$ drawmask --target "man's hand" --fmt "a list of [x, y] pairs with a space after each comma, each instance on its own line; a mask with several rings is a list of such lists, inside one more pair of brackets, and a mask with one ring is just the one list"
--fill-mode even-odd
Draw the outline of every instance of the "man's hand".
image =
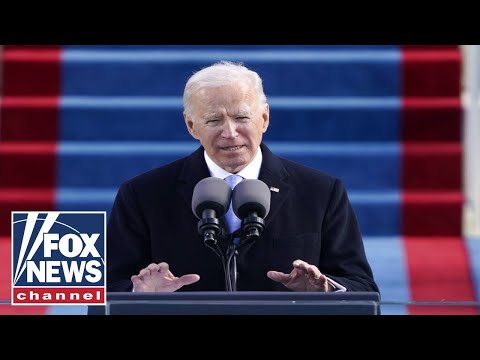
[[328, 292], [333, 291], [333, 287], [329, 284], [325, 275], [323, 275], [317, 267], [301, 260], [295, 260], [293, 263], [293, 268], [289, 275], [282, 272], [274, 271], [268, 271], [267, 276], [273, 280], [282, 283], [284, 286], [293, 291], [313, 291]]
[[170, 272], [168, 263], [162, 262], [158, 264], [153, 263], [147, 266], [147, 268], [141, 270], [138, 275], [134, 275], [130, 278], [133, 284], [133, 292], [173, 292], [186, 285], [189, 285], [196, 282], [200, 279], [200, 276], [196, 274], [188, 274], [180, 277], [176, 277]]

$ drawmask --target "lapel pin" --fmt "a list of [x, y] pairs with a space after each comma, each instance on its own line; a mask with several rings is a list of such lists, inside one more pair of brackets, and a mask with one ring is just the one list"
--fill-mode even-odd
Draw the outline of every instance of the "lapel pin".
[[270, 187], [270, 190], [274, 192], [277, 192], [278, 194], [279, 190], [279, 189], [275, 187]]

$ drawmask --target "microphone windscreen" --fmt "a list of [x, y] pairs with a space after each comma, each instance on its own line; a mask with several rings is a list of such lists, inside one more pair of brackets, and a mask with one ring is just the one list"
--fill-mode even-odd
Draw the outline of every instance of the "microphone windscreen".
[[192, 199], [192, 210], [196, 217], [200, 219], [202, 218], [202, 212], [207, 209], [211, 209], [215, 211], [218, 218], [224, 215], [228, 210], [231, 198], [231, 189], [228, 183], [222, 179], [214, 177], [207, 177], [197, 183], [194, 189]]
[[256, 179], [245, 179], [238, 184], [234, 189], [232, 195], [232, 206], [235, 213], [240, 219], [247, 217], [252, 212], [256, 212], [259, 217], [265, 218], [270, 209], [271, 194], [268, 186], [263, 181]]

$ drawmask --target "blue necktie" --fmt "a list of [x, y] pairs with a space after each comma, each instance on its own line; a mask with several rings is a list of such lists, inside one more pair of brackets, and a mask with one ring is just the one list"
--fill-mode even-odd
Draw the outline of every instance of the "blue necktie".
[[[235, 214], [232, 207], [232, 203], [230, 203], [230, 206], [228, 211], [225, 215], [225, 217], [227, 224], [229, 228], [229, 232], [232, 233], [236, 230], [241, 227], [241, 221]], [[225, 180], [230, 186], [232, 190], [233, 190], [238, 183], [244, 179], [241, 176], [233, 174], [225, 178]]]

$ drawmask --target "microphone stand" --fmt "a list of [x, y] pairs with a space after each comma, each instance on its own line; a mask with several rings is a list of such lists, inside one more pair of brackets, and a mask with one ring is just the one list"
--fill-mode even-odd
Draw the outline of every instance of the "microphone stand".
[[[213, 250], [216, 255], [220, 257], [223, 266], [225, 277], [225, 283], [226, 291], [231, 292], [237, 291], [237, 281], [238, 277], [237, 264], [238, 249], [246, 245], [259, 239], [264, 229], [264, 222], [262, 218], [258, 217], [256, 213], [252, 213], [247, 217], [243, 219], [241, 227], [230, 234], [225, 234], [217, 218], [215, 218], [215, 214], [210, 214], [198, 222], [198, 231], [203, 235], [203, 239], [206, 246]], [[238, 243], [234, 242], [234, 239], [239, 239]]]
[[226, 291], [232, 292], [237, 290], [237, 284], [236, 286], [237, 278], [237, 268], [236, 257], [238, 253], [235, 245], [229, 245], [227, 250], [225, 264], [226, 264], [225, 269], [226, 285], [227, 283]]
[[[248, 244], [258, 240], [265, 227], [263, 218], [257, 216], [257, 212], [253, 212], [242, 220], [241, 227], [232, 233], [228, 238], [228, 242], [225, 265], [224, 266], [227, 282], [227, 291], [237, 291], [237, 278], [238, 280], [237, 263], [238, 249]], [[238, 239], [238, 243], [233, 240]]]
[[226, 291], [236, 291], [237, 267], [236, 262], [237, 248], [233, 241], [233, 236], [240, 234], [240, 229], [232, 234], [226, 234], [221, 226], [219, 221], [214, 212], [210, 210], [205, 210], [202, 219], [200, 219], [197, 225], [198, 231], [203, 238], [204, 244], [208, 247], [221, 259], [225, 277], [225, 285]]
[[[231, 234], [228, 238], [228, 242], [226, 256], [226, 262], [225, 273], [228, 285], [227, 287], [227, 291], [237, 291], [237, 281], [238, 277], [237, 264], [237, 260], [238, 252], [237, 250], [242, 242], [241, 233], [241, 229], [238, 229]], [[238, 244], [233, 240], [238, 239], [241, 241]]]

